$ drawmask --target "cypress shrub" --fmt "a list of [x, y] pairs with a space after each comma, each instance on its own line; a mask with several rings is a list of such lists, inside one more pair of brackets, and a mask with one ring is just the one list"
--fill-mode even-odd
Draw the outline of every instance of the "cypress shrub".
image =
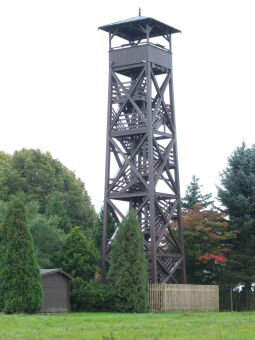
[[0, 311], [2, 311], [4, 307], [4, 303], [3, 294], [4, 290], [2, 278], [3, 267], [4, 259], [4, 233], [3, 224], [0, 224]]
[[110, 267], [107, 276], [108, 291], [110, 292], [110, 307], [112, 310], [126, 312], [143, 312], [148, 310], [148, 267], [145, 255], [144, 246], [144, 239], [134, 210], [132, 209], [124, 220], [120, 224], [112, 245], [110, 260]]
[[74, 227], [66, 239], [58, 260], [60, 266], [68, 273], [74, 278], [80, 277], [83, 281], [88, 281], [95, 278], [95, 275], [98, 269], [99, 257], [97, 250], [93, 242], [86, 237], [82, 231], [78, 227]]
[[40, 271], [38, 263], [35, 255], [35, 251], [32, 237], [27, 225], [27, 219], [25, 205], [21, 196], [13, 197], [8, 204], [6, 216], [3, 226], [4, 230], [3, 234], [4, 238], [2, 245], [4, 251], [4, 255], [2, 258], [2, 269], [0, 273], [0, 281], [1, 283], [0, 294], [2, 294], [2, 309], [7, 313], [34, 313], [40, 311], [42, 304], [42, 293]]
[[89, 240], [78, 227], [74, 227], [67, 237], [59, 258], [59, 265], [72, 276], [73, 280], [71, 286], [71, 292], [70, 301], [72, 310], [94, 310], [100, 307], [101, 309], [103, 302], [103, 287], [95, 280], [98, 273], [99, 255], [93, 241]]

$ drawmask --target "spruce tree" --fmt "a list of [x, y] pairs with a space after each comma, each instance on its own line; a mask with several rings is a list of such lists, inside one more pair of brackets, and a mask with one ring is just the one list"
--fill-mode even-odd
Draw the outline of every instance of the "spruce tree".
[[195, 205], [201, 205], [205, 208], [212, 204], [213, 202], [211, 193], [203, 195], [201, 192], [202, 185], [199, 184], [199, 178], [194, 175], [193, 174], [191, 183], [188, 185], [183, 200], [183, 207], [187, 209], [193, 209]]
[[4, 255], [2, 258], [2, 266], [0, 274], [0, 280], [1, 284], [0, 291], [0, 295], [2, 295], [2, 309], [8, 313], [34, 313], [40, 311], [42, 304], [42, 292], [40, 270], [38, 263], [36, 259], [34, 246], [32, 237], [27, 227], [27, 221], [25, 205], [21, 196], [13, 197], [8, 204], [6, 216], [3, 225], [3, 229], [2, 236], [3, 240], [2, 245], [4, 251]]
[[148, 306], [148, 266], [145, 256], [143, 236], [134, 210], [131, 210], [126, 218], [120, 224], [112, 245], [110, 260], [110, 266], [107, 277], [107, 281], [111, 295], [111, 299], [112, 309], [116, 311], [135, 312], [143, 312], [147, 310]]
[[236, 237], [232, 243], [232, 250], [230, 254], [230, 274], [232, 284], [237, 284], [244, 283], [247, 296], [251, 290], [251, 285], [255, 279], [255, 192], [255, 144], [250, 149], [243, 142], [242, 146], [234, 150], [228, 160], [228, 165], [221, 175], [221, 187], [218, 188], [218, 195], [221, 202], [225, 209], [226, 214], [229, 216], [229, 227], [231, 232], [236, 232]]

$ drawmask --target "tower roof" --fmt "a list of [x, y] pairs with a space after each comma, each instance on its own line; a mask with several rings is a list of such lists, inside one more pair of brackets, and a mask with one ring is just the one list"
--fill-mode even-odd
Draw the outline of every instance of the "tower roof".
[[178, 33], [182, 31], [161, 22], [155, 19], [150, 17], [141, 16], [137, 16], [132, 18], [106, 25], [98, 27], [100, 29], [110, 33], [114, 33], [115, 35], [130, 41], [142, 39], [146, 37], [145, 32], [138, 26], [141, 26], [145, 28], [146, 24], [152, 25], [152, 29], [150, 33], [150, 37], [154, 37], [163, 35], [168, 34]]

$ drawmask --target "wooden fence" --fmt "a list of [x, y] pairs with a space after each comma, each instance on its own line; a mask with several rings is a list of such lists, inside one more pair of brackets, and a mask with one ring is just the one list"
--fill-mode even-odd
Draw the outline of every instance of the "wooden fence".
[[164, 312], [169, 311], [219, 311], [219, 287], [215, 285], [203, 285], [181, 284], [149, 284], [149, 301], [150, 311], [160, 311]]

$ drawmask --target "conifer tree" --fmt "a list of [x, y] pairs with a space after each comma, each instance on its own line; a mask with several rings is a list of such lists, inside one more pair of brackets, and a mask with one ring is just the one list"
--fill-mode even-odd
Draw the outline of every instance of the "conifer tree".
[[34, 246], [32, 237], [27, 227], [27, 222], [26, 211], [22, 196], [13, 197], [8, 204], [7, 211], [3, 226], [2, 239], [3, 237], [2, 247], [5, 255], [2, 258], [2, 266], [0, 274], [0, 295], [2, 295], [2, 309], [8, 313], [34, 313], [40, 311], [42, 304], [42, 291], [39, 265], [36, 259]]
[[[94, 242], [96, 246], [100, 253], [101, 253], [102, 249], [102, 239], [103, 231], [104, 213], [104, 209], [105, 208], [101, 207], [100, 211], [90, 231], [89, 236]], [[111, 213], [109, 213], [108, 218], [108, 234], [109, 238], [111, 238], [115, 230], [115, 221]]]
[[95, 308], [100, 304], [101, 296], [100, 298], [101, 290], [101, 286], [99, 286], [95, 280], [96, 273], [98, 272], [99, 257], [98, 252], [92, 240], [89, 240], [78, 227], [74, 227], [71, 232], [67, 237], [63, 248], [59, 258], [59, 264], [64, 270], [72, 276], [71, 295], [71, 306], [72, 310], [87, 310]]
[[98, 267], [99, 258], [97, 250], [93, 242], [87, 238], [84, 234], [78, 227], [74, 227], [71, 232], [67, 237], [61, 253], [60, 255], [59, 262], [62, 268], [74, 278], [79, 277], [85, 281], [89, 281], [94, 278]]
[[195, 205], [201, 205], [205, 208], [212, 204], [213, 202], [211, 193], [203, 195], [201, 192], [202, 185], [199, 184], [199, 178], [194, 175], [193, 174], [191, 183], [188, 185], [183, 200], [183, 207], [187, 209], [193, 209]]
[[[247, 298], [251, 291], [251, 286], [255, 279], [255, 192], [255, 145], [249, 148], [243, 143], [240, 147], [236, 148], [228, 159], [228, 165], [221, 175], [221, 187], [218, 188], [218, 197], [225, 209], [225, 211], [229, 218], [229, 229], [233, 232], [237, 232], [237, 236], [233, 241], [230, 259], [230, 273], [232, 284], [238, 284], [242, 283], [245, 285], [244, 290]], [[248, 307], [248, 298], [245, 299]]]
[[145, 256], [143, 236], [134, 210], [131, 210], [126, 218], [120, 224], [112, 245], [110, 260], [110, 266], [107, 277], [107, 282], [112, 293], [111, 298], [112, 309], [116, 311], [137, 312], [143, 312], [147, 310], [148, 306], [148, 299], [147, 295], [148, 285], [148, 268]]
[[4, 242], [4, 237], [3, 226], [4, 225], [0, 224], [0, 311], [4, 308], [4, 304], [3, 293], [4, 289], [2, 279], [3, 266], [4, 254], [4, 246], [3, 248]]

